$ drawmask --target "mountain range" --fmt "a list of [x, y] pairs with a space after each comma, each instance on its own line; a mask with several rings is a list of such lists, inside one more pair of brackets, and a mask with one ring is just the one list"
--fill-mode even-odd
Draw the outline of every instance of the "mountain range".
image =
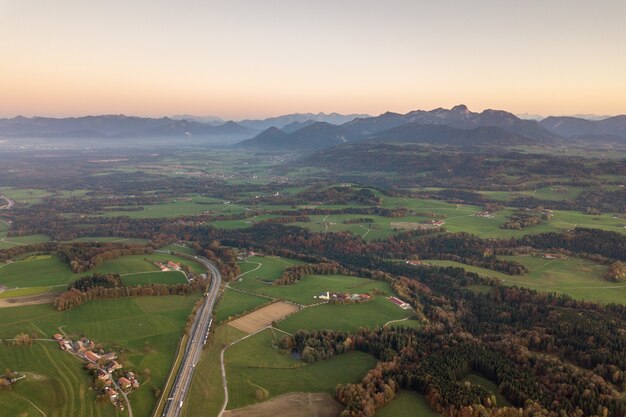
[[283, 130], [273, 127], [246, 141], [240, 142], [239, 147], [272, 150], [317, 150], [352, 141], [365, 140], [384, 142], [400, 142], [433, 143], [460, 146], [495, 145], [507, 146], [520, 145], [528, 145], [540, 143], [553, 144], [562, 139], [558, 134], [552, 132], [535, 120], [523, 120], [511, 113], [499, 110], [486, 110], [480, 113], [471, 112], [465, 105], [459, 105], [449, 109], [440, 108], [428, 111], [418, 110], [403, 114], [387, 112], [379, 116], [358, 118], [339, 125], [332, 125], [328, 123], [306, 123], [301, 126], [293, 124], [286, 126]]
[[112, 139], [135, 138], [153, 138], [160, 137], [171, 138], [196, 136], [200, 137], [219, 136], [238, 136], [242, 139], [255, 133], [255, 131], [231, 121], [220, 124], [215, 126], [194, 121], [184, 120], [177, 120], [165, 117], [159, 118], [130, 117], [122, 115], [104, 115], [102, 116], [89, 116], [73, 118], [55, 118], [39, 117], [27, 118], [19, 116], [11, 119], [0, 119], [0, 135], [4, 137], [43, 138], [108, 138]]
[[199, 117], [186, 115], [158, 118], [135, 117], [120, 115], [109, 115], [63, 118], [34, 117], [28, 118], [19, 116], [11, 119], [0, 119], [0, 138], [72, 138], [81, 139], [172, 138], [196, 138], [214, 144], [235, 144], [239, 147], [262, 150], [318, 150], [348, 142], [365, 141], [444, 144], [464, 147], [477, 146], [551, 145], [572, 143], [603, 144], [626, 144], [626, 115], [610, 117], [598, 120], [575, 117], [548, 117], [542, 120], [523, 119], [509, 112], [489, 109], [479, 113], [470, 111], [465, 105], [458, 105], [450, 109], [416, 110], [404, 114], [387, 112], [378, 116], [314, 113], [300, 113], [255, 120], [225, 121], [213, 116]]

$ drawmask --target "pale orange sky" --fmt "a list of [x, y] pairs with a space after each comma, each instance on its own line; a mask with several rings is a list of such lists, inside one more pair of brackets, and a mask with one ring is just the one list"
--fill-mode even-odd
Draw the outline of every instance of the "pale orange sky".
[[159, 1], [0, 0], [0, 118], [18, 115], [75, 116], [90, 114], [125, 114], [155, 116], [178, 114], [213, 115], [235, 119], [301, 112], [381, 113], [388, 110], [398, 112], [466, 104], [472, 109], [499, 108], [518, 113], [559, 114], [626, 114], [626, 24], [626, 0], [608, 0], [596, 2], [575, 0], [523, 1], [504, 0], [476, 1], [358, 0], [312, 1], [285, 0]]

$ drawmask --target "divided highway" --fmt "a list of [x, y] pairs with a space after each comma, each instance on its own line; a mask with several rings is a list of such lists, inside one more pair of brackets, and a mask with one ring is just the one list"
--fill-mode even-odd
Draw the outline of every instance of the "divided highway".
[[183, 354], [183, 359], [175, 379], [172, 389], [166, 402], [162, 416], [165, 417], [179, 417], [181, 414], [182, 407], [190, 386], [195, 367], [199, 360], [205, 343], [212, 320], [212, 314], [213, 308], [220, 290], [222, 278], [218, 269], [207, 258], [195, 256], [195, 260], [205, 266], [210, 273], [211, 277], [211, 284], [203, 303], [196, 313], [195, 319], [189, 334], [189, 340]]

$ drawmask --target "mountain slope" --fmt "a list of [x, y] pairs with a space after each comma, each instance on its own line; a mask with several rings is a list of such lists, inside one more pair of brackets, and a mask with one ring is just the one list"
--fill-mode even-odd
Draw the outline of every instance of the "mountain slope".
[[443, 125], [424, 125], [417, 123], [408, 123], [374, 135], [370, 139], [377, 142], [416, 143], [425, 143], [460, 146], [464, 147], [471, 146], [511, 146], [536, 144], [538, 141], [518, 134], [509, 132], [498, 127], [488, 126], [479, 127], [471, 129], [461, 129]]
[[621, 115], [598, 120], [591, 120], [575, 117], [548, 117], [540, 122], [542, 126], [554, 133], [565, 137], [576, 138], [598, 138], [607, 139], [611, 141], [619, 141], [626, 142], [626, 115]]
[[152, 118], [130, 117], [122, 115], [105, 115], [103, 116], [90, 116], [74, 118], [53, 118], [35, 117], [31, 118], [19, 117], [8, 119], [0, 119], [0, 134], [6, 137], [57, 138], [113, 138], [172, 137], [230, 135], [244, 135], [253, 133], [250, 129], [239, 125], [231, 121], [216, 126], [187, 120], [176, 120], [168, 118]]
[[523, 120], [511, 113], [499, 110], [486, 110], [480, 113], [471, 112], [465, 105], [459, 105], [449, 109], [438, 108], [430, 111], [417, 110], [405, 114], [385, 113], [377, 117], [360, 119], [344, 124], [347, 128], [364, 135], [370, 135], [409, 123], [416, 123], [424, 125], [443, 125], [463, 129], [470, 129], [487, 126], [497, 127], [512, 133], [547, 142], [551, 142], [559, 139], [558, 135], [549, 131], [534, 120]]
[[369, 115], [357, 114], [353, 114], [345, 115], [337, 113], [332, 113], [328, 114], [324, 113], [295, 113], [293, 114], [284, 115], [263, 119], [248, 119], [239, 121], [238, 123], [249, 128], [259, 130], [265, 130], [271, 127], [276, 127], [281, 129], [286, 126], [295, 122], [301, 122], [301, 123], [310, 121], [317, 122], [324, 122], [332, 124], [339, 125], [360, 117], [366, 117]]
[[361, 138], [349, 130], [343, 127], [323, 122], [317, 122], [291, 133], [288, 133], [276, 128], [270, 128], [253, 138], [239, 143], [237, 146], [240, 147], [267, 150], [315, 150], [327, 148]]

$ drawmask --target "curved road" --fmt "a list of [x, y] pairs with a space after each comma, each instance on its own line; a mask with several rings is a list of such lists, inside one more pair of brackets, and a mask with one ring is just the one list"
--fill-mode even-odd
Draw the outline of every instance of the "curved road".
[[165, 417], [180, 417], [183, 404], [188, 392], [196, 365], [200, 359], [212, 320], [212, 311], [221, 287], [221, 275], [218, 269], [206, 258], [195, 256], [195, 260], [205, 266], [212, 276], [210, 288], [207, 293], [203, 304], [197, 311], [194, 322], [191, 328], [187, 345], [183, 354], [183, 359], [173, 384], [173, 387], [166, 402], [162, 416]]
[[0, 209], [4, 209], [8, 210], [12, 208], [14, 206], [15, 202], [9, 198], [3, 195], [0, 195], [0, 199], [4, 199], [6, 202], [7, 203], [1, 206], [0, 205]]

